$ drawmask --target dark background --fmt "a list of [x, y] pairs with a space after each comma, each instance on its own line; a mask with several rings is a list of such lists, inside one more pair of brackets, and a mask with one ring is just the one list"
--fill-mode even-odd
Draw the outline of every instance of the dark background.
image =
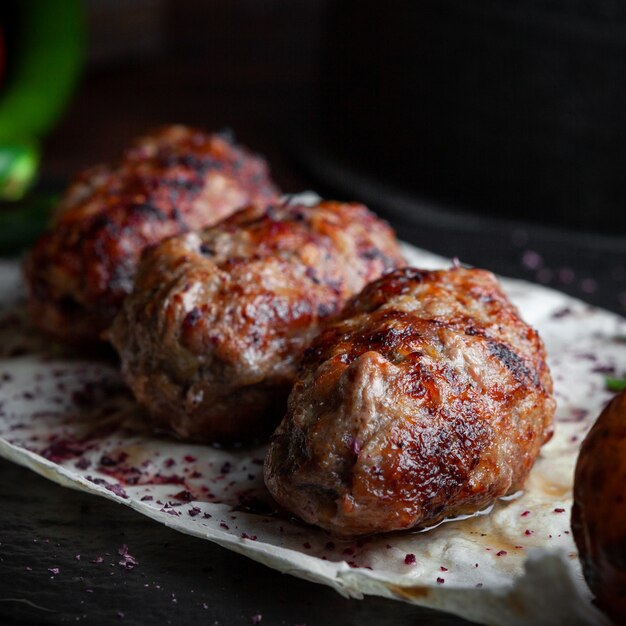
[[[60, 124], [46, 142], [41, 177], [44, 185], [61, 186], [70, 174], [89, 164], [115, 158], [130, 138], [160, 124], [180, 121], [213, 129], [230, 126], [242, 142], [267, 155], [278, 183], [289, 193], [312, 187], [327, 196], [364, 201], [400, 227], [404, 237], [428, 249], [503, 273], [536, 280], [624, 313], [626, 307], [626, 10], [620, 2], [542, 1], [386, 2], [384, 11], [371, 1], [285, 0], [178, 1], [142, 0], [127, 3], [93, 0], [88, 5], [88, 58], [84, 75]], [[478, 251], [490, 252], [487, 261]]]
[[[241, 142], [268, 156], [276, 180], [288, 193], [313, 188], [328, 196], [365, 201], [391, 221], [403, 239], [434, 251], [508, 275], [537, 281], [622, 313], [626, 312], [625, 109], [624, 8], [622, 2], [453, 0], [384, 3], [312, 0], [139, 0], [124, 2], [93, 0], [87, 3], [88, 43], [86, 66], [73, 98], [56, 128], [45, 140], [39, 187], [59, 190], [79, 168], [116, 157], [132, 137], [163, 123], [181, 122], [211, 129], [231, 127]], [[211, 544], [180, 535], [115, 504], [55, 486], [28, 471], [0, 461], [0, 621], [15, 623], [248, 624], [259, 613], [263, 624], [369, 624], [461, 624], [455, 618], [380, 599], [349, 602], [328, 589], [279, 574]], [[141, 564], [130, 573], [117, 566], [117, 549], [124, 543]], [[60, 567], [60, 575], [50, 576], [50, 567]], [[89, 563], [102, 554], [103, 564]]]

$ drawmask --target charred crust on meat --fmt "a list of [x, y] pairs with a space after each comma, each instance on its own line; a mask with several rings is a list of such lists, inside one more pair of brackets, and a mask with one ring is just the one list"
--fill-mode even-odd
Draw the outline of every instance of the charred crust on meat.
[[[266, 484], [279, 503], [308, 521], [344, 537], [433, 525], [445, 517], [475, 512], [522, 485], [543, 443], [548, 440], [555, 408], [551, 380], [541, 339], [521, 319], [492, 274], [480, 270], [455, 268], [437, 271], [407, 269], [391, 272], [353, 297], [339, 319], [319, 335], [305, 353], [280, 430], [283, 436], [271, 443], [265, 466]], [[313, 486], [338, 492], [332, 508]], [[298, 445], [292, 445], [291, 435], [297, 419]], [[310, 486], [304, 493], [300, 488], [303, 483]], [[359, 441], [358, 451], [351, 442]]]
[[[26, 281], [29, 288], [29, 306], [34, 322], [42, 330], [66, 341], [98, 341], [120, 307], [134, 279], [136, 267], [144, 249], [172, 235], [213, 224], [247, 205], [262, 206], [279, 198], [278, 191], [269, 178], [266, 163], [243, 148], [230, 144], [223, 139], [192, 128], [173, 126], [158, 129], [135, 142], [115, 165], [92, 168], [79, 175], [69, 187], [54, 215], [51, 230], [40, 238], [25, 260]], [[71, 313], [59, 307], [59, 299], [69, 292], [82, 309]], [[218, 176], [220, 185], [213, 183]]]
[[[358, 289], [383, 274], [382, 263], [361, 257], [362, 249], [380, 248], [397, 265], [404, 264], [392, 230], [361, 205], [323, 202], [316, 206], [272, 204], [263, 208], [248, 206], [212, 228], [166, 239], [141, 260], [133, 294], [125, 301], [124, 315], [118, 316], [109, 336], [121, 355], [126, 380], [156, 423], [171, 427], [180, 437], [200, 441], [243, 439], [261, 435], [284, 413], [283, 407], [308, 343], [330, 321], [336, 319], [347, 299]], [[166, 383], [162, 385], [162, 363], [173, 372]]]
[[538, 373], [534, 368], [528, 367], [527, 363], [513, 350], [507, 344], [487, 339], [487, 345], [489, 352], [503, 363], [519, 383], [525, 383], [530, 382], [538, 388], [541, 384]]

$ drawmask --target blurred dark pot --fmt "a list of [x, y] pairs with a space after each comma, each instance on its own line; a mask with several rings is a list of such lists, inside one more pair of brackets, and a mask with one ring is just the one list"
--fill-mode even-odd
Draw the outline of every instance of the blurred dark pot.
[[626, 232], [626, 3], [621, 1], [541, 0], [435, 0], [401, 1], [346, 0], [330, 3], [325, 36], [322, 118], [334, 144], [369, 174], [429, 196], [468, 206], [482, 213], [535, 220], [597, 230]]

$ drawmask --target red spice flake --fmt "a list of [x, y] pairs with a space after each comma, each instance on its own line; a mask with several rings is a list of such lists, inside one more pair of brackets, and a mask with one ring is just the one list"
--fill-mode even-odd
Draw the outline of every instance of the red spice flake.
[[194, 498], [192, 494], [188, 491], [186, 490], [182, 490], [176, 494], [169, 496], [181, 501], [185, 502], [189, 502], [193, 500]]
[[407, 565], [411, 565], [416, 563], [416, 558], [414, 554], [412, 553], [407, 553], [404, 559], [404, 563]]
[[203, 519], [211, 519], [212, 517], [212, 515], [208, 513], [204, 513], [203, 515]]
[[188, 510], [188, 514], [190, 517], [194, 517], [198, 515], [201, 511], [201, 509], [197, 507], [192, 507], [192, 508]]
[[[568, 267], [567, 267], [557, 269], [557, 276], [560, 283], [566, 284], [570, 284], [574, 281], [576, 276], [574, 270]], [[565, 309], [570, 313], [571, 313], [571, 309]]]
[[150, 482], [154, 485], [163, 484], [175, 484], [184, 485], [185, 483], [184, 478], [176, 475], [171, 475], [169, 476], [158, 473], [152, 478]]
[[477, 564], [476, 562], [474, 565], [475, 568], [478, 568], [479, 566], [478, 562]]
[[513, 547], [516, 549], [523, 549], [524, 547], [520, 545], [517, 545]]
[[570, 418], [561, 420], [564, 421], [574, 423], [581, 422], [587, 418], [589, 412], [585, 409], [579, 408], [574, 408], [570, 410]]
[[40, 454], [45, 458], [53, 462], [58, 463], [72, 458], [79, 457], [84, 451], [84, 445], [79, 442], [69, 439], [60, 439], [56, 436], [50, 437], [50, 443]]
[[54, 567], [52, 568], [48, 568], [48, 571], [54, 575], [55, 575], [59, 574], [60, 570], [58, 567]]
[[248, 535], [247, 533], [243, 532], [241, 534], [241, 538], [250, 540], [255, 541], [257, 540], [257, 536], [255, 535]]
[[169, 458], [164, 461], [164, 464], [166, 468], [170, 468], [176, 464], [176, 462], [173, 458]]
[[447, 570], [449, 569], [443, 566], [441, 566], [440, 569], [440, 571], [445, 572], [449, 571]]
[[586, 278], [581, 281], [580, 285], [581, 289], [584, 293], [592, 293], [596, 291], [598, 286], [596, 281], [591, 278]]
[[118, 554], [122, 557], [118, 564], [128, 570], [132, 570], [136, 566], [139, 564], [137, 560], [133, 556], [128, 553], [128, 548], [125, 544], [118, 549]]
[[534, 531], [532, 530], [526, 529], [524, 533], [526, 536], [530, 536], [534, 534]]
[[503, 556], [508, 554], [506, 550], [501, 550], [496, 553], [497, 558], [498, 557]]
[[91, 465], [91, 463], [89, 460], [85, 458], [80, 458], [75, 464], [76, 469], [84, 470], [88, 469]]
[[97, 485], [103, 486], [110, 491], [116, 495], [125, 499], [128, 499], [128, 496], [123, 488], [120, 484], [111, 484], [103, 479], [99, 478], [94, 478], [90, 476], [86, 476], [87, 480]]
[[532, 512], [529, 510], [525, 510], [525, 511], [521, 513], [521, 517], [525, 517], [529, 515]]
[[554, 513], [561, 513], [565, 512], [565, 509], [561, 508], [555, 508], [554, 511]]
[[183, 457], [183, 460], [187, 463], [195, 462], [196, 461], [196, 457], [193, 456], [188, 454]]
[[141, 499], [141, 501], [153, 501], [153, 496], [149, 495], [144, 495]]
[[224, 463], [220, 469], [220, 473], [224, 475], [228, 474], [231, 470], [232, 468], [231, 463], [227, 461], [227, 462]]
[[228, 530], [229, 528], [229, 527], [226, 523], [222, 522], [220, 523], [220, 527]]
[[175, 516], [179, 516], [180, 514], [175, 510], [171, 508], [167, 508], [163, 507], [160, 510], [160, 512], [164, 512], [171, 515]]
[[128, 499], [128, 496], [123, 487], [119, 484], [104, 484], [105, 488], [121, 498]]
[[198, 478], [202, 477], [202, 474], [196, 470], [190, 474], [191, 479], [192, 478]]
[[523, 252], [521, 261], [523, 266], [527, 269], [536, 270], [540, 269], [543, 265], [543, 259], [541, 255], [536, 252], [532, 250], [527, 250]]
[[261, 623], [262, 619], [262, 614], [259, 613], [252, 616], [251, 617], [251, 623], [256, 625]]
[[306, 549], [311, 549], [311, 544], [309, 542], [305, 542], [304, 544], [303, 542], [303, 547]]
[[346, 555], [353, 555], [355, 552], [356, 551], [352, 548], [348, 548], [350, 547], [343, 549], [343, 554]]
[[445, 581], [445, 579], [440, 577], [439, 576], [436, 580], [437, 583], [439, 584], [443, 584]]

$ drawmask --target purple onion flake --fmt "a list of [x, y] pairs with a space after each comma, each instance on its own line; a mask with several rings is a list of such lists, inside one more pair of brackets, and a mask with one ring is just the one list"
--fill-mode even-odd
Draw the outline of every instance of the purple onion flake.
[[531, 250], [526, 250], [522, 255], [522, 265], [528, 269], [535, 270], [540, 269], [543, 265], [543, 260], [542, 256], [535, 251]]
[[122, 557], [118, 564], [127, 570], [131, 570], [139, 564], [135, 557], [134, 557], [128, 553], [128, 548], [125, 544], [118, 549], [118, 554]]

